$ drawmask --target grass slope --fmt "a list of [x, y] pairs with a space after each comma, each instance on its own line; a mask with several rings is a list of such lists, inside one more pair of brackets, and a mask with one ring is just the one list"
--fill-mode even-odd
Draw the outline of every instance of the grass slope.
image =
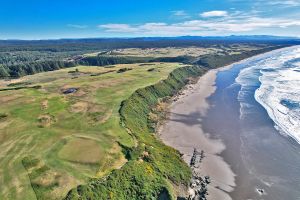
[[125, 154], [129, 161], [119, 170], [115, 170], [105, 179], [100, 179], [92, 181], [86, 185], [81, 185], [69, 192], [65, 199], [66, 200], [97, 199], [146, 199], [159, 199], [163, 196], [168, 199], [176, 199], [176, 192], [173, 190], [175, 185], [183, 185], [187, 186], [191, 177], [191, 172], [187, 164], [186, 165], [180, 157], [179, 152], [165, 145], [154, 136], [153, 122], [151, 118], [152, 110], [158, 104], [160, 100], [174, 95], [186, 84], [189, 77], [194, 77], [202, 75], [208, 68], [214, 68], [230, 64], [245, 58], [277, 48], [277, 46], [260, 50], [251, 50], [245, 53], [209, 57], [202, 62], [206, 64], [206, 69], [198, 66], [189, 66], [176, 69], [169, 75], [167, 79], [150, 86], [136, 90], [128, 99], [122, 102], [120, 110], [121, 123], [136, 140], [138, 144], [133, 148], [123, 147]]
[[[75, 187], [79, 184], [84, 184], [95, 178], [100, 178], [106, 175], [112, 170], [123, 165], [126, 161], [120, 145], [131, 148], [135, 146], [135, 141], [120, 124], [119, 108], [122, 101], [130, 97], [133, 92], [139, 88], [148, 86], [166, 78], [171, 71], [182, 66], [178, 64], [154, 63], [152, 66], [136, 64], [124, 65], [117, 65], [111, 68], [79, 66], [78, 71], [74, 68], [37, 74], [10, 81], [0, 81], [0, 87], [7, 89], [26, 83], [25, 87], [17, 90], [8, 90], [0, 91], [0, 192], [0, 199], [60, 199], [65, 196], [70, 189]], [[69, 88], [78, 88], [77, 92], [66, 95], [62, 92]], [[119, 73], [117, 71], [124, 68], [131, 68], [132, 70]], [[40, 85], [41, 88], [30, 88], [35, 85]], [[153, 68], [157, 70], [147, 71]]]
[[[186, 66], [176, 63], [143, 63], [141, 64], [125, 64], [106, 67], [92, 67], [82, 66], [50, 72], [33, 75], [10, 81], [0, 80], [0, 87], [0, 164], [0, 199], [60, 199], [64, 197], [70, 199], [154, 199], [164, 196], [175, 199], [174, 185], [187, 185], [191, 175], [189, 168], [180, 157], [179, 152], [165, 145], [155, 137], [151, 115], [152, 110], [160, 100], [173, 95], [185, 85], [188, 77], [201, 75], [205, 71], [202, 67]], [[203, 64], [208, 68], [222, 66], [271, 49], [267, 48], [262, 50], [249, 50], [247, 54], [229, 54], [217, 56], [213, 55], [199, 60], [199, 64]], [[75, 93], [63, 94], [71, 88]]]
[[173, 95], [181, 89], [186, 84], [189, 77], [195, 76], [199, 76], [205, 72], [203, 68], [196, 66], [189, 66], [176, 69], [169, 75], [167, 79], [150, 86], [137, 90], [127, 100], [123, 101], [120, 109], [121, 121], [122, 125], [135, 137], [138, 143], [136, 147], [132, 148], [128, 148], [124, 147], [126, 156], [130, 160], [120, 170], [116, 170], [105, 180], [99, 180], [93, 181], [87, 185], [83, 185], [70, 191], [66, 198], [67, 200], [76, 199], [153, 199], [158, 199], [160, 195], [166, 194], [171, 199], [176, 198], [171, 184], [187, 186], [191, 177], [191, 173], [189, 167], [181, 158], [179, 152], [163, 144], [153, 133], [154, 129], [149, 126], [149, 116], [152, 107], [156, 105], [159, 100]]

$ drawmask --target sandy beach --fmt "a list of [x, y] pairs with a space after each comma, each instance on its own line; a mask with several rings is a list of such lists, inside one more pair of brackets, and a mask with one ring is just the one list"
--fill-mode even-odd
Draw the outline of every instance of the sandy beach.
[[201, 125], [201, 118], [206, 115], [208, 109], [214, 105], [208, 105], [207, 98], [211, 96], [216, 90], [215, 81], [218, 71], [229, 69], [231, 65], [222, 68], [210, 70], [198, 80], [196, 84], [190, 85], [183, 92], [174, 103], [170, 104], [169, 116], [167, 121], [160, 127], [158, 132], [162, 140], [168, 145], [180, 151], [183, 155], [183, 159], [189, 164], [195, 147], [199, 151], [204, 151], [204, 157], [196, 170], [200, 176], [210, 176], [211, 182], [208, 186], [208, 192], [209, 194], [207, 198], [210, 200], [217, 200], [221, 199], [228, 200], [232, 198], [227, 194], [234, 190], [235, 184], [235, 175], [229, 166], [220, 155], [226, 148], [220, 139], [213, 139], [210, 137], [210, 133], [204, 132]]
[[[254, 93], [260, 85], [256, 79], [251, 81], [248, 88], [244, 87], [243, 90], [248, 89], [242, 98], [238, 98], [241, 91], [241, 85], [236, 83], [236, 79], [239, 75], [241, 69], [266, 62], [266, 59], [272, 60], [283, 51], [289, 52], [290, 48], [286, 48], [255, 56], [222, 68], [211, 70], [198, 79], [197, 83], [186, 87], [170, 106], [168, 118], [159, 128], [158, 132], [163, 142], [181, 152], [186, 163], [190, 165], [195, 155], [194, 148], [199, 152], [204, 152], [204, 157], [196, 167], [191, 167], [194, 177], [210, 176], [211, 182], [207, 187], [209, 200], [252, 199], [278, 200], [285, 199], [299, 199], [300, 194], [299, 190], [300, 184], [299, 177], [294, 175], [299, 173], [300, 160], [299, 155], [300, 151], [299, 144], [277, 130], [265, 109], [255, 100]], [[241, 109], [241, 101], [249, 107]], [[244, 77], [249, 81], [249, 76]]]

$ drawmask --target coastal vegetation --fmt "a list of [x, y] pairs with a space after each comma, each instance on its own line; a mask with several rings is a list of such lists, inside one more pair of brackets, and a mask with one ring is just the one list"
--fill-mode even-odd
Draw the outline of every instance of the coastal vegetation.
[[174, 95], [186, 84], [189, 77], [195, 77], [202, 74], [206, 71], [198, 66], [187, 66], [178, 68], [171, 72], [167, 79], [150, 86], [136, 90], [128, 99], [122, 102], [120, 109], [121, 125], [126, 128], [135, 140], [137, 144], [132, 148], [124, 148], [126, 157], [129, 161], [120, 170], [116, 170], [104, 181], [94, 181], [87, 185], [79, 187], [69, 192], [66, 199], [105, 199], [111, 194], [112, 199], [156, 199], [165, 193], [169, 199], [175, 199], [175, 194], [171, 186], [171, 184], [188, 186], [189, 181], [191, 177], [191, 173], [189, 167], [180, 157], [179, 152], [165, 145], [157, 139], [152, 128], [149, 123], [149, 116], [152, 107], [156, 105], [159, 100]]
[[[32, 75], [10, 81], [2, 80], [0, 84], [2, 89], [0, 95], [1, 109], [0, 130], [1, 150], [1, 173], [0, 198], [27, 199], [62, 199], [68, 191], [80, 184], [88, 183], [92, 179], [100, 179], [106, 176], [114, 169], [120, 168], [126, 161], [127, 156], [122, 153], [125, 149], [133, 148], [136, 142], [120, 124], [119, 109], [122, 101], [126, 100], [136, 90], [155, 83], [166, 78], [171, 71], [183, 65], [176, 63], [154, 63], [154, 65], [141, 67], [137, 64], [123, 65], [116, 65], [113, 72], [110, 68], [83, 66]], [[115, 72], [124, 68], [132, 68], [132, 70], [121, 73]], [[26, 82], [24, 88], [16, 90], [11, 89]], [[62, 93], [71, 88], [76, 88], [75, 92], [66, 94]], [[38, 84], [42, 87], [38, 89], [27, 88]], [[147, 72], [151, 68], [156, 68], [157, 71]], [[67, 72], [71, 70], [75, 72], [78, 68], [77, 74]], [[5, 86], [13, 83], [13, 86]], [[93, 74], [101, 74], [96, 76]]]
[[[93, 181], [87, 185], [81, 185], [69, 192], [65, 199], [69, 200], [74, 199], [105, 199], [109, 197], [113, 199], [159, 199], [161, 195], [165, 195], [167, 199], [176, 199], [178, 195], [174, 190], [174, 186], [187, 188], [191, 177], [191, 172], [188, 165], [180, 158], [180, 153], [163, 144], [155, 135], [155, 130], [152, 125], [153, 121], [149, 117], [153, 108], [157, 105], [159, 101], [165, 98], [173, 96], [188, 83], [188, 78], [200, 76], [208, 70], [200, 66], [193, 65], [176, 69], [169, 75], [167, 79], [150, 86], [136, 90], [131, 97], [122, 102], [120, 109], [121, 124], [136, 141], [135, 148], [124, 148], [126, 157], [129, 161], [120, 169], [112, 172], [107, 179], [100, 181], [99, 180]], [[271, 50], [272, 48], [250, 53], [239, 57], [234, 56], [230, 59], [213, 60], [224, 65], [229, 64], [240, 59], [266, 51]], [[147, 173], [147, 166], [151, 167], [151, 174]], [[213, 65], [209, 68], [219, 67]]]
[[13, 41], [15, 40], [0, 41], [0, 78], [16, 78], [37, 73], [56, 70], [64, 68], [73, 67], [78, 65], [101, 66], [119, 64], [144, 63], [149, 62], [174, 62], [191, 63], [196, 58], [208, 55], [224, 54], [224, 52], [229, 55], [236, 53], [241, 53], [257, 49], [263, 49], [269, 46], [287, 46], [299, 43], [299, 41], [281, 40], [268, 40], [263, 42], [254, 40], [255, 38], [246, 40], [227, 38], [213, 38], [207, 39], [199, 37], [184, 37], [182, 38], [153, 38], [149, 39], [145, 38], [121, 39], [93, 39], [65, 40], [26, 41]]
[[[159, 118], [154, 111], [158, 104], [173, 96], [187, 84], [190, 78], [200, 76], [211, 68], [222, 66], [285, 45], [250, 44], [207, 44], [200, 48], [190, 47], [182, 47], [183, 54], [176, 48], [148, 50], [139, 48], [116, 50], [92, 50], [95, 46], [91, 43], [93, 47], [82, 50], [88, 45], [52, 46], [45, 47], [34, 44], [30, 47], [19, 45], [8, 45], [7, 49], [13, 48], [17, 51], [26, 48], [31, 51], [35, 48], [37, 52], [56, 52], [59, 59], [46, 56], [45, 60], [34, 61], [30, 59], [25, 60], [19, 59], [10, 63], [2, 61], [2, 75], [5, 79], [0, 80], [0, 156], [0, 199], [157, 199], [161, 198], [174, 199], [179, 195], [177, 188], [187, 188], [191, 177], [191, 169], [182, 159], [178, 151], [162, 143], [155, 134], [155, 128]], [[185, 53], [192, 51], [188, 48], [193, 48], [193, 56]], [[149, 57], [143, 56], [150, 51]]]

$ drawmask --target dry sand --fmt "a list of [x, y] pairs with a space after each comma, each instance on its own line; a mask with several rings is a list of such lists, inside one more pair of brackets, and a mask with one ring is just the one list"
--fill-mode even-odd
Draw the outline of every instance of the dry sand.
[[205, 133], [202, 129], [201, 124], [201, 118], [205, 116], [210, 106], [207, 101], [207, 98], [211, 96], [216, 90], [215, 82], [217, 73], [218, 71], [225, 70], [232, 66], [227, 66], [222, 68], [211, 70], [201, 77], [196, 84], [190, 86], [179, 96], [177, 101], [170, 106], [170, 114], [168, 120], [159, 129], [160, 138], [168, 145], [180, 151], [183, 155], [183, 159], [189, 164], [195, 147], [199, 151], [203, 150], [205, 156], [196, 172], [203, 176], [210, 176], [212, 182], [208, 186], [208, 200], [229, 200], [232, 198], [227, 194], [234, 189], [235, 183], [235, 175], [228, 164], [223, 159], [219, 154], [227, 147], [219, 140], [210, 138], [209, 133]]

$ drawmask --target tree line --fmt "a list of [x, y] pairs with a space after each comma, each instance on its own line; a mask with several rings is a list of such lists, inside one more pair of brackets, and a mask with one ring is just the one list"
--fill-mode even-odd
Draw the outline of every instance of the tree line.
[[[95, 66], [100, 66], [120, 64], [144, 63], [151, 62], [178, 62], [189, 63], [190, 58], [185, 56], [173, 57], [163, 57], [159, 58], [145, 57], [131, 57], [115, 56], [100, 55], [96, 56], [83, 57], [79, 59], [73, 59], [51, 60], [47, 60], [39, 59], [41, 60], [27, 59], [22, 60], [20, 59], [14, 60], [10, 60], [10, 62], [3, 62], [3, 60], [6, 61], [5, 59], [2, 60], [2, 65], [0, 61], [0, 78], [16, 78], [37, 73], [43, 72], [52, 71], [64, 68], [74, 67], [78, 65]], [[1, 56], [0, 59], [1, 62]]]
[[56, 70], [69, 67], [73, 67], [76, 66], [76, 62], [62, 61], [41, 61], [37, 62], [31, 62], [5, 66], [6, 65], [0, 65], [0, 77], [3, 78], [16, 78], [21, 77], [27, 75], [31, 75], [37, 73]]

